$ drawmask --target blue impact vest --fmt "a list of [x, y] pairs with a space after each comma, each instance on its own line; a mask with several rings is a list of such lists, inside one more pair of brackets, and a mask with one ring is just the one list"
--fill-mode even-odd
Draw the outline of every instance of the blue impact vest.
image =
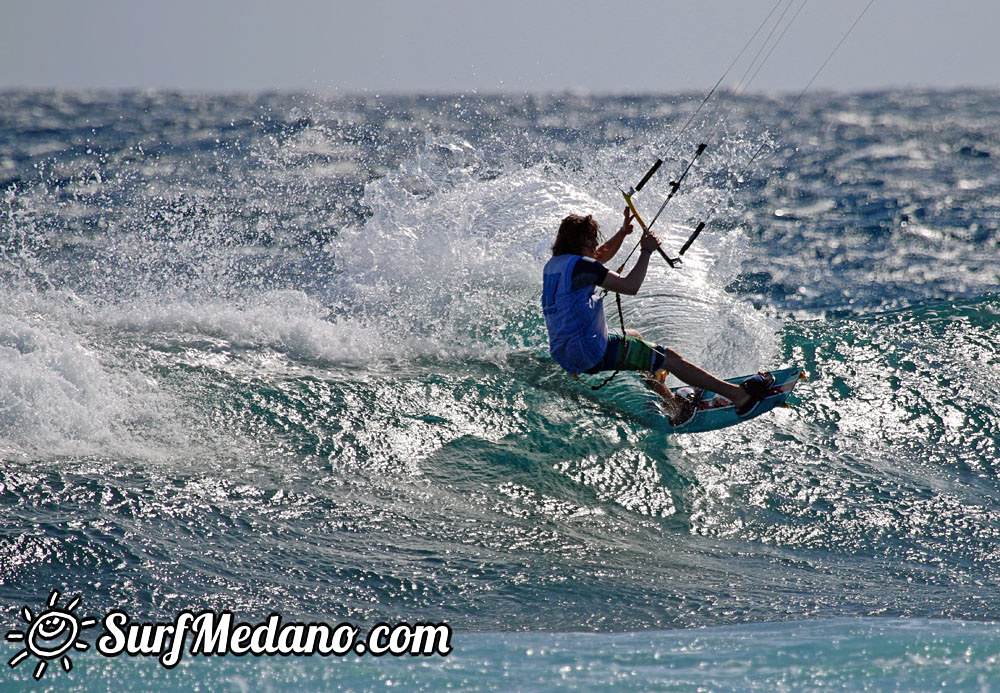
[[589, 285], [577, 290], [572, 290], [572, 276], [574, 267], [583, 256], [570, 254], [551, 257], [544, 267], [542, 305], [549, 336], [550, 352], [554, 360], [571, 373], [581, 373], [595, 366], [603, 357], [607, 348], [608, 336], [601, 291], [596, 285]]

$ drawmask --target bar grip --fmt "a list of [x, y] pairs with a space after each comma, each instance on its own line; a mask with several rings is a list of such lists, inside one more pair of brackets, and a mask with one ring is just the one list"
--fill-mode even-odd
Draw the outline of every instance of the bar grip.
[[657, 159], [653, 166], [650, 168], [640, 181], [634, 188], [636, 192], [640, 191], [648, 181], [655, 173], [662, 164], [663, 163], [662, 159]]
[[697, 226], [694, 231], [682, 247], [679, 252], [680, 255], [683, 255], [687, 249], [688, 249], [698, 236], [705, 227], [705, 222], [700, 222]]

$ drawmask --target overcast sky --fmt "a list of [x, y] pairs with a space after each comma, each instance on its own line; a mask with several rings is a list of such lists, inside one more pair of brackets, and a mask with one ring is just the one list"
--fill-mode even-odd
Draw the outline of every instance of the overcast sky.
[[[273, 0], [0, 0], [0, 87], [113, 88], [176, 88], [198, 90], [273, 90], [417, 92], [582, 90], [598, 92], [667, 92], [707, 89], [719, 78], [777, 0], [465, 0]], [[817, 81], [814, 88], [867, 89], [889, 86], [1000, 86], [1000, 0], [877, 0]], [[754, 91], [801, 91], [869, 0], [810, 0], [750, 87]], [[794, 0], [790, 17], [803, 0]]]

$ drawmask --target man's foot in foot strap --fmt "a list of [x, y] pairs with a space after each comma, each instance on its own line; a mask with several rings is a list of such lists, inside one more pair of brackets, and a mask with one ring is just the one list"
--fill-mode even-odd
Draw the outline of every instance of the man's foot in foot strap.
[[701, 399], [703, 393], [702, 389], [696, 388], [693, 393], [681, 399], [681, 408], [677, 415], [670, 418], [670, 423], [675, 429], [683, 426], [690, 422], [694, 417], [697, 410], [698, 403]]
[[740, 417], [746, 417], [754, 413], [762, 401], [769, 393], [775, 382], [774, 374], [768, 373], [759, 373], [743, 381], [739, 386], [749, 395], [750, 399], [743, 405], [736, 408], [736, 414]]

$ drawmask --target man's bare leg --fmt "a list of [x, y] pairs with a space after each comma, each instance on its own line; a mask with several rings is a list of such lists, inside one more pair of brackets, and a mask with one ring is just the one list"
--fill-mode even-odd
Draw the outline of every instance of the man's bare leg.
[[751, 399], [750, 394], [737, 385], [726, 382], [687, 361], [673, 350], [664, 348], [663, 351], [666, 357], [665, 367], [669, 372], [682, 381], [689, 385], [711, 391], [721, 395], [732, 401], [738, 409], [749, 403]]
[[[661, 399], [667, 414], [670, 418], [674, 418], [680, 415], [683, 409], [683, 398], [676, 395], [659, 380], [656, 375], [647, 371], [638, 372], [643, 378], [646, 385], [658, 395]], [[627, 335], [642, 339], [641, 333], [633, 329], [626, 328], [625, 333]]]
[[645, 384], [661, 398], [663, 404], [668, 417], [675, 418], [681, 415], [684, 403], [683, 399], [674, 393], [656, 378], [654, 374], [645, 372], [641, 374], [645, 381]]
[[[750, 402], [751, 396], [742, 388], [722, 380], [689, 362], [671, 349], [660, 347], [666, 358], [665, 369], [683, 382], [694, 387], [717, 393], [733, 402], [738, 410]], [[674, 417], [680, 414], [684, 399], [677, 396], [651, 374], [646, 373], [645, 379], [648, 386], [661, 397], [667, 409], [668, 416]], [[642, 334], [633, 329], [625, 329], [626, 335], [642, 338]]]

